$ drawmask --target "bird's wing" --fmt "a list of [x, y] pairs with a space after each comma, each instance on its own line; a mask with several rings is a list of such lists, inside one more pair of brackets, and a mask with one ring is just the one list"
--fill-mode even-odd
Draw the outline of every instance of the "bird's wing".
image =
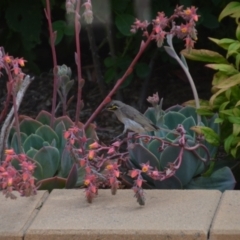
[[[149, 119], [144, 115], [134, 108], [130, 106], [129, 105], [127, 109], [124, 105], [122, 108], [122, 109], [125, 113], [126, 117], [137, 122], [144, 127], [147, 126], [152, 127], [158, 129], [158, 127], [154, 125], [150, 119]], [[138, 117], [141, 116], [141, 118]]]

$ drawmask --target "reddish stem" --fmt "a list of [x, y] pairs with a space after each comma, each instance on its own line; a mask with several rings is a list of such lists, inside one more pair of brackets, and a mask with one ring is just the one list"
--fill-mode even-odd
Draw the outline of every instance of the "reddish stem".
[[3, 121], [7, 113], [11, 98], [12, 94], [13, 85], [13, 81], [10, 68], [9, 68], [8, 64], [5, 64], [5, 69], [7, 73], [8, 77], [7, 89], [8, 93], [7, 91], [7, 96], [6, 100], [4, 104], [4, 108], [1, 113], [0, 116], [0, 124]]
[[51, 19], [51, 11], [50, 4], [49, 0], [46, 0], [46, 5], [47, 9], [43, 9], [45, 10], [45, 14], [48, 21], [49, 32], [51, 49], [52, 53], [53, 63], [53, 74], [54, 78], [53, 93], [52, 105], [51, 116], [51, 121], [50, 126], [53, 126], [53, 122], [55, 117], [55, 113], [57, 97], [58, 78], [57, 73], [57, 60], [55, 46], [56, 32], [54, 34], [53, 31]]
[[76, 49], [77, 53], [75, 53], [75, 59], [77, 67], [78, 79], [78, 89], [77, 102], [75, 120], [75, 121], [76, 126], [79, 120], [81, 104], [82, 88], [82, 77], [81, 64], [81, 60], [80, 41], [80, 33], [81, 27], [79, 19], [80, 4], [81, 2], [82, 1], [78, 0], [77, 3], [75, 15], [75, 35]]
[[105, 105], [109, 102], [111, 98], [126, 79], [128, 75], [130, 75], [133, 70], [134, 67], [137, 62], [146, 48], [148, 46], [152, 39], [152, 34], [153, 36], [154, 32], [153, 30], [152, 32], [149, 36], [146, 42], [142, 43], [138, 53], [137, 54], [122, 77], [123, 78], [118, 79], [115, 85], [111, 91], [109, 93], [98, 107], [93, 113], [87, 121], [84, 126], [85, 130], [87, 127], [94, 119], [99, 113]]

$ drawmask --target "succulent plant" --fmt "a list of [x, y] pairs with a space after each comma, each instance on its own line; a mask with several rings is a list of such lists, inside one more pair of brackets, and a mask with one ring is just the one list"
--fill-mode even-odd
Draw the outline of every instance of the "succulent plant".
[[[20, 125], [21, 144], [22, 148], [20, 151], [17, 139], [17, 134], [15, 126], [11, 128], [8, 140], [8, 148], [13, 148], [17, 154], [23, 152], [35, 162], [37, 166], [34, 173], [34, 176], [37, 180], [37, 184], [40, 184], [40, 189], [46, 189], [50, 190], [54, 188], [61, 188], [65, 187], [67, 188], [74, 187], [79, 178], [83, 177], [78, 174], [80, 171], [78, 165], [65, 147], [66, 143], [64, 136], [64, 131], [73, 126], [74, 124], [68, 116], [65, 116], [54, 118], [53, 127], [50, 128], [51, 114], [45, 111], [41, 111], [35, 119], [33, 119], [27, 116], [19, 116]], [[85, 132], [87, 140], [86, 147], [98, 138], [94, 129], [94, 125], [89, 125]], [[78, 127], [83, 129], [83, 124], [79, 122]]]
[[[129, 145], [130, 160], [127, 164], [128, 169], [141, 169], [142, 164], [149, 164], [152, 168], [167, 174], [167, 169], [174, 168], [178, 158], [182, 149], [181, 144], [179, 144], [180, 134], [175, 130], [180, 127], [185, 130], [184, 138], [186, 142], [182, 155], [181, 164], [177, 169], [172, 176], [163, 178], [166, 180], [155, 180], [145, 173], [141, 173], [145, 181], [142, 186], [147, 188], [170, 189], [202, 189], [217, 189], [223, 191], [227, 189], [232, 189], [235, 185], [235, 180], [231, 171], [227, 166], [220, 168], [214, 167], [214, 158], [217, 152], [217, 148], [219, 131], [219, 125], [214, 122], [217, 117], [217, 113], [209, 119], [203, 117], [200, 122], [194, 107], [177, 105], [163, 111], [161, 107], [161, 101], [160, 105], [155, 105], [154, 107], [148, 108], [145, 114], [156, 125], [161, 129], [159, 131], [151, 132], [144, 136], [135, 137]], [[208, 139], [201, 138], [198, 133], [201, 129], [211, 131], [211, 134], [207, 135]], [[128, 184], [133, 184], [133, 180], [128, 176], [123, 174], [123, 180]]]

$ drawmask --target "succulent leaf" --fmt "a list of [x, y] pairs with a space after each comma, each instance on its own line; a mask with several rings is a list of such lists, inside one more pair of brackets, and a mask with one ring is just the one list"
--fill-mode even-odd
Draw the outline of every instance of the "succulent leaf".
[[54, 140], [56, 141], [56, 144], [53, 145], [57, 146], [56, 145], [59, 141], [59, 139], [57, 135], [51, 127], [46, 125], [44, 125], [40, 127], [36, 130], [36, 134], [46, 141], [47, 141], [51, 146]]
[[23, 145], [24, 152], [26, 152], [30, 149], [33, 148], [39, 150], [41, 149], [43, 145], [44, 139], [36, 134], [32, 134], [28, 136], [24, 142]]
[[136, 143], [137, 144], [131, 144], [133, 145], [129, 147], [130, 156], [131, 154], [133, 157], [133, 161], [140, 169], [141, 167], [141, 165], [140, 164], [149, 162], [150, 166], [151, 166], [154, 168], [160, 169], [159, 168], [159, 164], [158, 160], [153, 153], [152, 153], [140, 144]]
[[66, 183], [66, 188], [69, 189], [67, 188], [72, 188], [76, 185], [78, 178], [78, 168], [76, 163], [73, 164], [68, 176]]
[[38, 150], [35, 149], [31, 147], [26, 153], [26, 154], [28, 157], [33, 158], [38, 151]]
[[162, 144], [161, 143], [161, 142], [156, 139], [152, 140], [147, 146], [147, 147], [150, 152], [154, 154], [157, 159], [160, 159], [161, 153], [159, 150]]
[[64, 121], [62, 121], [58, 123], [55, 128], [55, 132], [57, 135], [59, 140], [58, 143], [57, 147], [59, 150], [60, 155], [61, 155], [65, 147], [66, 141], [66, 140], [63, 136], [63, 135], [66, 130], [65, 126], [63, 122]]
[[187, 107], [184, 107], [178, 111], [179, 113], [183, 114], [186, 118], [191, 117], [194, 119], [195, 123], [197, 123], [197, 117], [196, 108], [189, 106], [185, 106]]
[[43, 110], [37, 115], [36, 120], [44, 125], [49, 125], [50, 127], [51, 119], [51, 114], [48, 112], [44, 110]]
[[69, 151], [66, 149], [64, 149], [61, 156], [61, 170], [60, 172], [62, 177], [63, 177], [67, 178], [70, 171], [73, 165], [73, 161], [74, 162], [71, 156]]
[[189, 117], [187, 117], [182, 123], [183, 126], [186, 131], [190, 136], [194, 138], [195, 136], [195, 135], [194, 131], [191, 130], [191, 126], [192, 127], [196, 126], [196, 123], [193, 117], [191, 116]]
[[27, 118], [28, 119], [23, 119], [23, 121], [21, 121], [19, 128], [20, 126], [20, 132], [22, 132], [28, 135], [35, 133], [39, 127], [41, 127], [43, 124], [39, 122], [38, 121], [33, 119]]
[[53, 129], [56, 129], [56, 126], [61, 122], [63, 122], [64, 125], [66, 130], [73, 126], [74, 124], [71, 119], [67, 116], [63, 116], [56, 118], [56, 120], [55, 120], [53, 125]]
[[39, 190], [45, 190], [52, 191], [54, 189], [61, 189], [65, 187], [66, 185], [66, 179], [64, 178], [59, 177], [55, 176], [56, 177], [52, 177], [50, 178], [44, 179], [38, 182], [39, 186], [40, 184]]
[[172, 130], [172, 129], [176, 129], [178, 125], [182, 123], [186, 118], [183, 114], [176, 112], [171, 111], [167, 112], [164, 116], [164, 122], [167, 127]]
[[[23, 152], [19, 149], [17, 137], [17, 133], [15, 132], [13, 135], [10, 146], [11, 149], [12, 147], [15, 151], [15, 153], [19, 154], [19, 153]], [[26, 140], [27, 136], [25, 133], [20, 132], [20, 136], [21, 142], [22, 143]]]
[[234, 187], [236, 182], [232, 172], [229, 167], [225, 167], [227, 166], [224, 167], [213, 172], [211, 176], [207, 177], [203, 177], [203, 176], [195, 178], [184, 187], [187, 189], [216, 189], [222, 191], [222, 192], [226, 190], [232, 190]]
[[172, 178], [168, 178], [162, 181], [156, 180], [154, 180], [154, 184], [156, 189], [182, 189], [183, 187], [180, 180], [175, 176], [170, 177]]
[[40, 162], [41, 167], [44, 169], [42, 178], [37, 178], [38, 181], [47, 178], [49, 178], [55, 175], [58, 169], [60, 162], [60, 158], [58, 149], [50, 146], [48, 146], [40, 149], [34, 156], [34, 160], [36, 160], [39, 164]]
[[[184, 151], [180, 168], [177, 170], [175, 176], [179, 178], [183, 186], [189, 183], [192, 179], [193, 178], [196, 171], [199, 166], [199, 159], [196, 158], [194, 154], [188, 151]], [[161, 156], [160, 161], [160, 166], [163, 171], [166, 167], [167, 167], [169, 163], [173, 163], [177, 158], [178, 157], [181, 150], [181, 148], [180, 147], [176, 147], [168, 146], [164, 151]]]

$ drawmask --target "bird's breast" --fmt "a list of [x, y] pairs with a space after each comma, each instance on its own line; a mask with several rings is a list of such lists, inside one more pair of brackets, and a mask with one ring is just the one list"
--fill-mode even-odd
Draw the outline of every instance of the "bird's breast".
[[122, 121], [124, 123], [125, 127], [126, 128], [135, 132], [140, 133], [145, 132], [145, 129], [142, 127], [143, 126], [133, 120], [127, 118], [123, 118]]

